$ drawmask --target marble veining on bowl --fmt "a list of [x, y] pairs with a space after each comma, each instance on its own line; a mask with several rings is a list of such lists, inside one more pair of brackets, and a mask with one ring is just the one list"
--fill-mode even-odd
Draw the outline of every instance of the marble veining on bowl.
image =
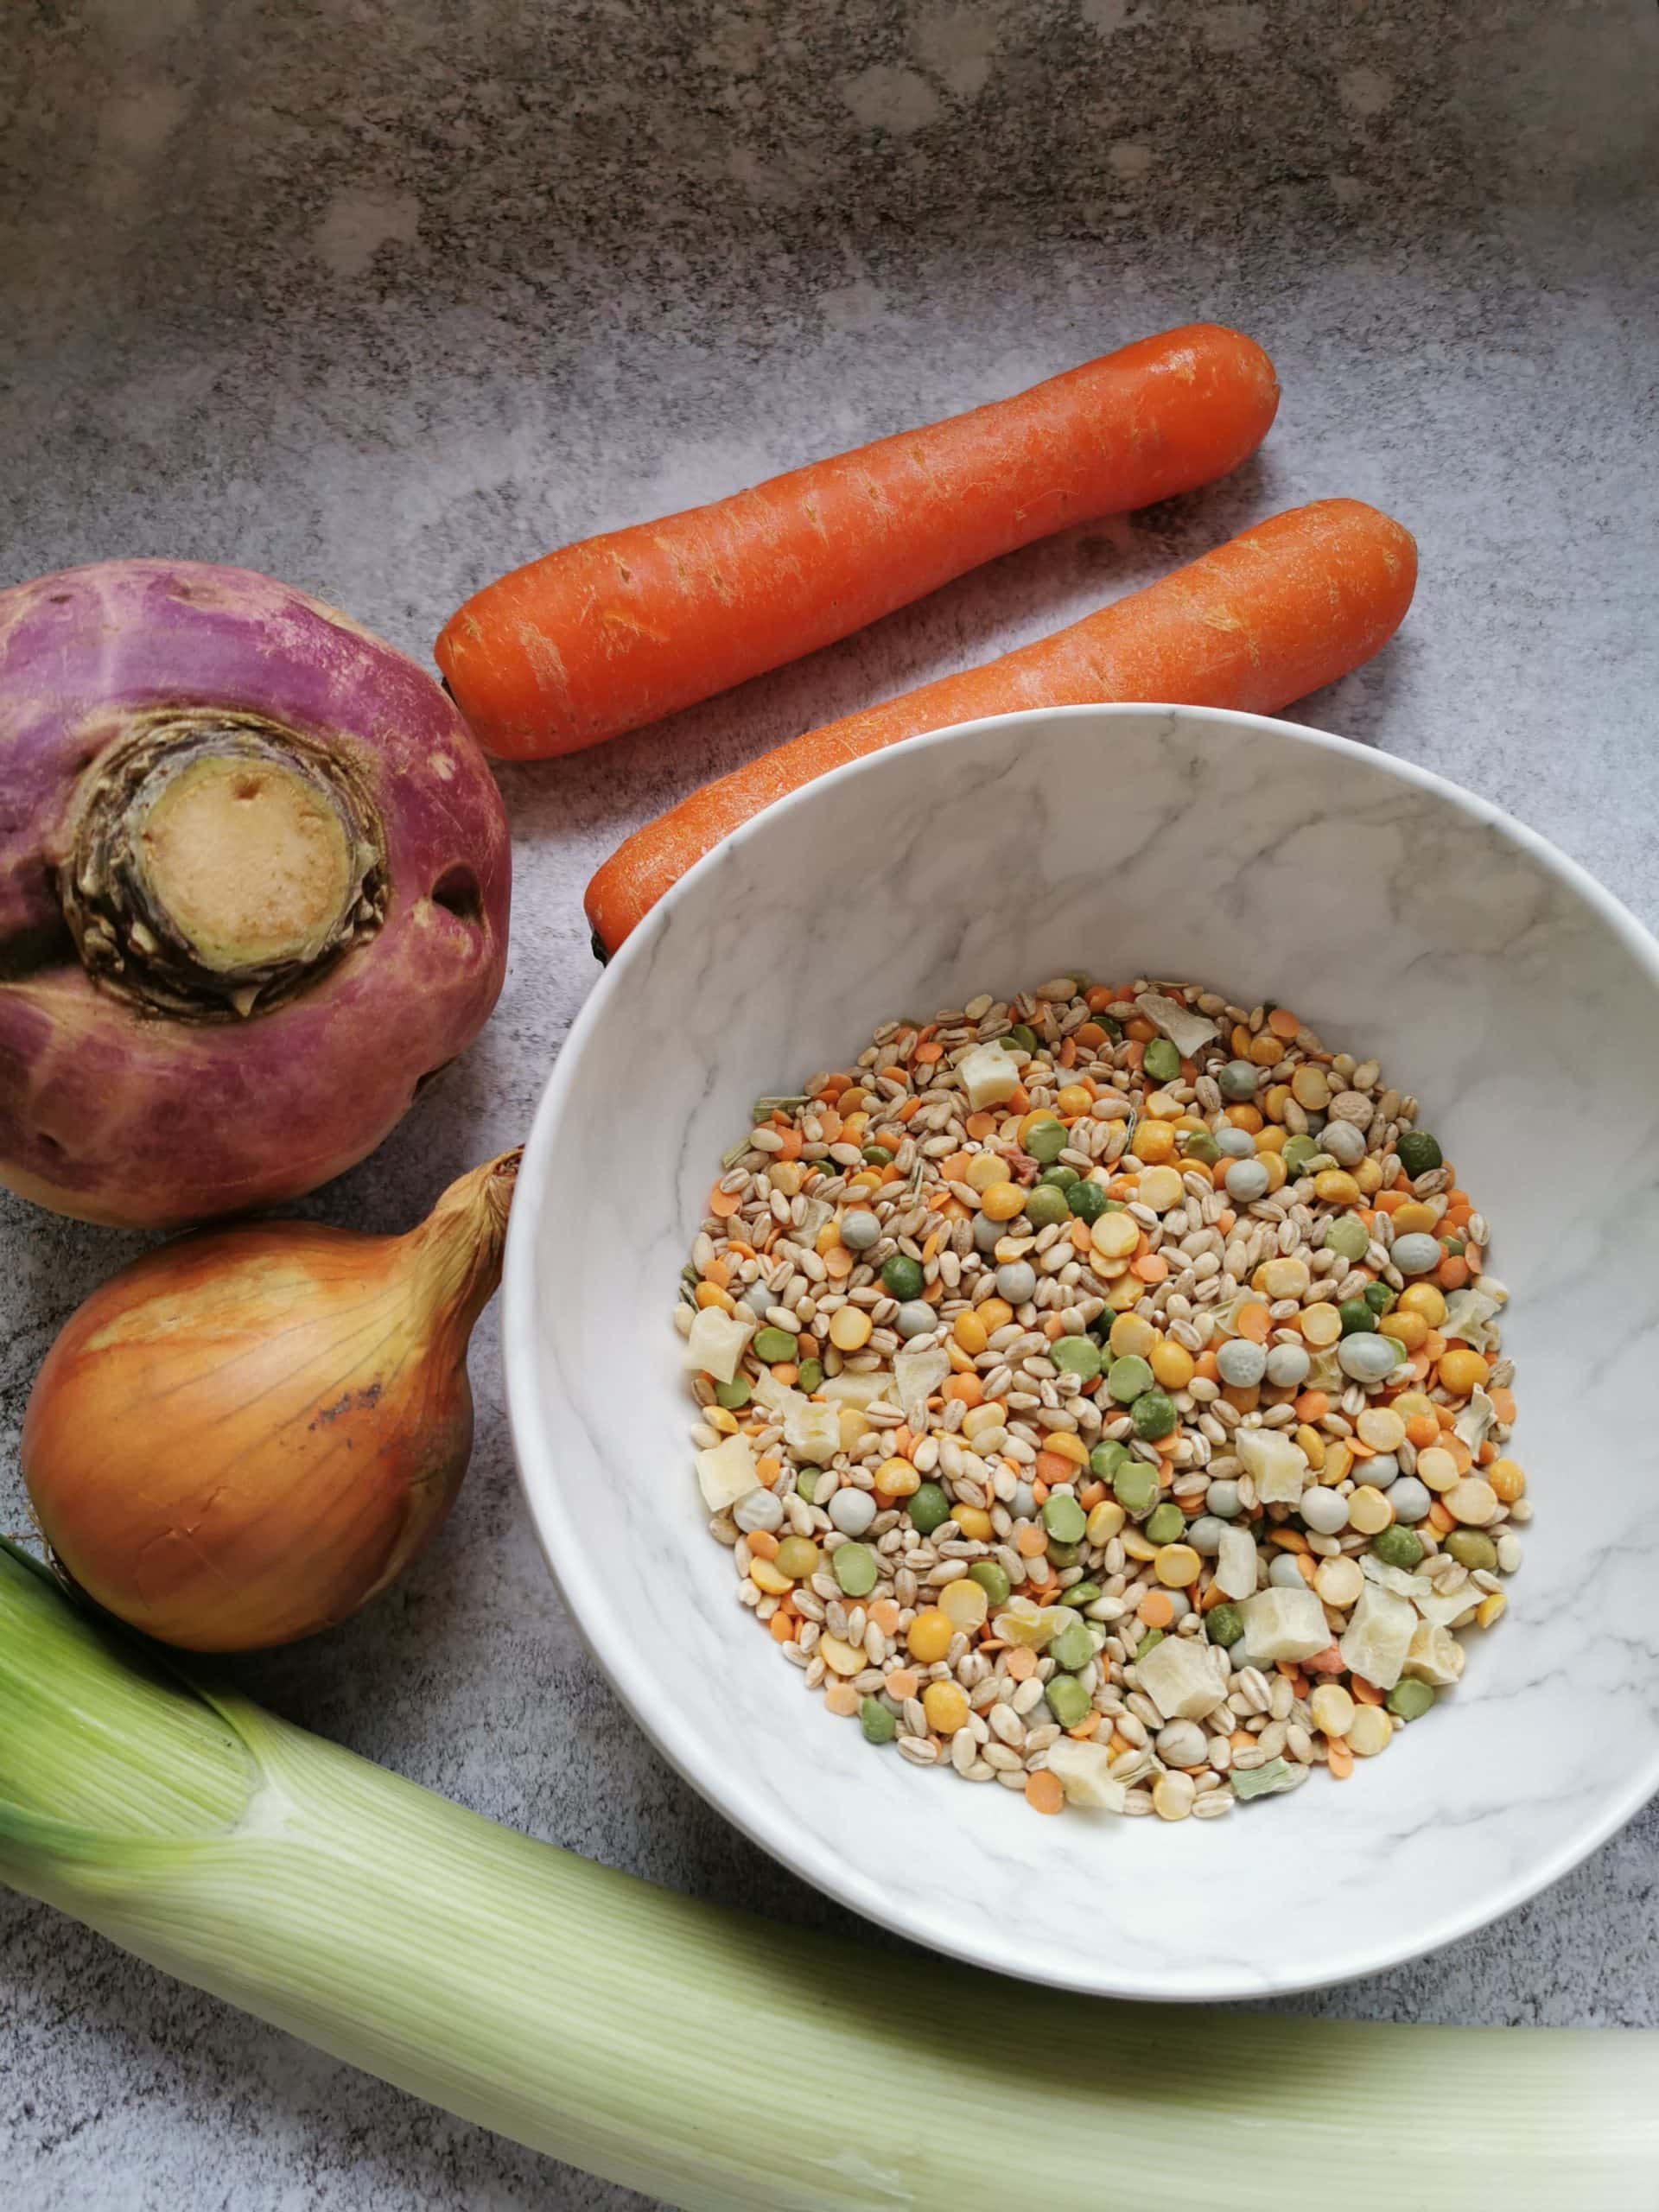
[[[845, 771], [763, 816], [687, 879], [626, 945], [573, 1032], [539, 1112], [514, 1211], [505, 1326], [514, 1438], [541, 1540], [575, 1617], [638, 1719], [685, 1774], [751, 1836], [849, 1904], [928, 1943], [1008, 1971], [1079, 1988], [1163, 1998], [1225, 1997], [1309, 1986], [1370, 1971], [1446, 1940], [1521, 1901], [1601, 1841], [1659, 1783], [1659, 1615], [1649, 1603], [1659, 1447], [1643, 1422], [1659, 1333], [1654, 1146], [1659, 1133], [1659, 953], [1634, 922], [1577, 870], [1482, 803], [1395, 762], [1288, 725], [1197, 709], [1084, 707], [1009, 717], [920, 740]], [[1249, 1003], [1268, 995], [1293, 1005], [1332, 1045], [1374, 1051], [1434, 1128], [1498, 1232], [1489, 1265], [1512, 1289], [1504, 1338], [1525, 1379], [1515, 1446], [1537, 1511], [1503, 1624], [1472, 1645], [1464, 1684], [1345, 1786], [1317, 1774], [1304, 1790], [1176, 1834], [1079, 1813], [1043, 1821], [1009, 1792], [944, 1786], [826, 1713], [734, 1600], [728, 1557], [706, 1540], [670, 1306], [715, 1162], [753, 1097], [842, 1060], [880, 1020], [1026, 987], [1075, 964], [1097, 977], [1200, 977]]]

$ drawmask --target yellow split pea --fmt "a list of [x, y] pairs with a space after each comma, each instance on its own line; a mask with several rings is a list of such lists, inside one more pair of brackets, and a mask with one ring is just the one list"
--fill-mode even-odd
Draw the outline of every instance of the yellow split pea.
[[1378, 1323], [1378, 1331], [1409, 1352], [1418, 1350], [1427, 1339], [1430, 1325], [1421, 1312], [1401, 1306], [1382, 1315]]
[[894, 1499], [912, 1495], [919, 1487], [920, 1477], [913, 1465], [908, 1459], [894, 1456], [885, 1460], [879, 1468], [875, 1478], [876, 1486], [885, 1496]]
[[1467, 1396], [1486, 1382], [1489, 1371], [1487, 1361], [1478, 1351], [1454, 1346], [1440, 1357], [1438, 1371], [1440, 1382], [1453, 1397]]
[[988, 1611], [988, 1595], [977, 1581], [963, 1579], [946, 1586], [940, 1594], [938, 1607], [955, 1629], [972, 1635], [983, 1624]]
[[1360, 1440], [1376, 1452], [1395, 1452], [1406, 1438], [1406, 1423], [1391, 1407], [1367, 1407], [1359, 1413], [1356, 1425]]
[[1149, 1361], [1155, 1380], [1166, 1390], [1185, 1390], [1194, 1378], [1196, 1364], [1192, 1354], [1179, 1343], [1166, 1339], [1155, 1344], [1150, 1353]]
[[1316, 1197], [1324, 1203], [1349, 1207], [1357, 1205], [1363, 1193], [1352, 1175], [1339, 1168], [1323, 1171], [1315, 1176], [1313, 1187]]
[[970, 1357], [976, 1357], [986, 1350], [988, 1340], [988, 1333], [983, 1321], [976, 1313], [965, 1311], [957, 1316], [952, 1326], [953, 1338], [959, 1349]]
[[1486, 1478], [1501, 1502], [1506, 1504], [1512, 1504], [1524, 1494], [1527, 1478], [1517, 1463], [1507, 1457], [1502, 1457], [1491, 1464], [1485, 1471]]
[[1379, 1754], [1391, 1742], [1394, 1731], [1392, 1719], [1382, 1707], [1362, 1706], [1357, 1707], [1346, 1737], [1350, 1749], [1358, 1757], [1370, 1758]]
[[1344, 1611], [1357, 1603], [1364, 1587], [1364, 1574], [1357, 1561], [1351, 1557], [1341, 1555], [1322, 1560], [1316, 1572], [1313, 1586], [1323, 1603]]
[[911, 1624], [907, 1636], [909, 1656], [921, 1665], [932, 1665], [946, 1657], [955, 1631], [948, 1616], [938, 1607], [930, 1607], [918, 1611]]
[[1185, 1195], [1182, 1177], [1175, 1168], [1168, 1166], [1152, 1166], [1143, 1171], [1139, 1179], [1137, 1193], [1140, 1202], [1154, 1211], [1161, 1214], [1168, 1211], [1179, 1204]]
[[1261, 1287], [1268, 1298], [1274, 1300], [1301, 1297], [1309, 1287], [1311, 1277], [1307, 1263], [1299, 1258], [1287, 1257], [1268, 1261], [1261, 1269]]
[[1325, 1446], [1319, 1471], [1321, 1485], [1337, 1486], [1348, 1478], [1353, 1465], [1352, 1454], [1346, 1442], [1339, 1439], [1329, 1440]]
[[1482, 1529], [1494, 1519], [1499, 1510], [1499, 1499], [1491, 1484], [1481, 1477], [1467, 1477], [1457, 1481], [1444, 1496], [1446, 1508], [1460, 1524]]
[[838, 1436], [840, 1450], [849, 1453], [855, 1452], [866, 1436], [872, 1433], [872, 1426], [855, 1406], [842, 1405], [838, 1414]]
[[1448, 1493], [1459, 1478], [1457, 1462], [1450, 1452], [1440, 1446], [1429, 1446], [1420, 1452], [1417, 1459], [1416, 1472], [1420, 1480], [1431, 1491], [1440, 1494]]
[[1439, 1217], [1433, 1207], [1421, 1202], [1408, 1202], [1395, 1210], [1393, 1217], [1393, 1230], [1396, 1236], [1411, 1233], [1433, 1233]]
[[1391, 1524], [1395, 1517], [1393, 1507], [1383, 1492], [1370, 1484], [1363, 1484], [1354, 1491], [1349, 1501], [1349, 1517], [1351, 1527], [1365, 1535], [1375, 1535]]
[[1147, 1357], [1157, 1340], [1157, 1333], [1152, 1323], [1136, 1313], [1120, 1314], [1111, 1326], [1109, 1340], [1109, 1348], [1115, 1357]]
[[1306, 1344], [1317, 1349], [1323, 1349], [1337, 1342], [1341, 1334], [1341, 1319], [1335, 1304], [1322, 1302], [1306, 1308], [1300, 1318], [1301, 1332]]
[[1135, 1252], [1141, 1238], [1138, 1226], [1128, 1212], [1109, 1212], [1101, 1215], [1094, 1224], [1091, 1231], [1091, 1244], [1096, 1252], [1106, 1260], [1126, 1260]]
[[928, 1685], [923, 1694], [922, 1703], [929, 1726], [941, 1735], [952, 1735], [967, 1723], [969, 1710], [968, 1698], [955, 1682], [937, 1680]]
[[1291, 1093], [1300, 1106], [1309, 1111], [1322, 1111], [1328, 1106], [1331, 1096], [1328, 1080], [1323, 1069], [1312, 1063], [1303, 1063], [1297, 1067], [1291, 1078]]
[[981, 1208], [986, 1217], [997, 1222], [1010, 1221], [1022, 1211], [1026, 1196], [1019, 1185], [1007, 1179], [990, 1184], [982, 1193]]
[[1137, 1128], [1133, 1147], [1136, 1155], [1147, 1168], [1170, 1161], [1175, 1157], [1177, 1135], [1172, 1124], [1160, 1121], [1143, 1121]]
[[1314, 1688], [1309, 1701], [1311, 1717], [1316, 1729], [1327, 1737], [1344, 1737], [1354, 1718], [1356, 1705], [1349, 1692], [1339, 1684], [1325, 1682]]

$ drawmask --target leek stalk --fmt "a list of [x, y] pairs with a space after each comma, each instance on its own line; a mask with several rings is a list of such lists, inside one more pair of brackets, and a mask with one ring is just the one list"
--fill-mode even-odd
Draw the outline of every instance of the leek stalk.
[[86, 1923], [134, 1954], [459, 2115], [693, 2212], [1022, 2212], [1049, 2205], [1226, 2203], [1232, 2212], [1466, 2212], [1471, 2204], [1609, 2212], [1651, 2201], [1659, 2177], [1659, 2034], [1374, 2027], [1061, 1997], [942, 1961], [886, 1955], [667, 1893], [492, 1824], [266, 1714], [244, 1699], [179, 1678], [149, 1649], [91, 1620], [33, 1560], [0, 1550], [0, 1878]]

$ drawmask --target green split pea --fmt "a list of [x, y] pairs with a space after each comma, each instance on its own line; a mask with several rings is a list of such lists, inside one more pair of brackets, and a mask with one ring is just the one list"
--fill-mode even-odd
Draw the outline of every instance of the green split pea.
[[1155, 1379], [1146, 1360], [1135, 1356], [1127, 1356], [1114, 1359], [1107, 1373], [1107, 1388], [1111, 1397], [1120, 1404], [1131, 1404], [1142, 1395], [1152, 1390]]
[[861, 1730], [866, 1741], [873, 1745], [884, 1745], [893, 1742], [897, 1733], [897, 1719], [879, 1699], [866, 1696], [860, 1705], [859, 1714]]
[[943, 1487], [934, 1482], [924, 1482], [912, 1496], [908, 1504], [908, 1516], [918, 1532], [924, 1535], [931, 1535], [950, 1517], [951, 1510], [949, 1499]]
[[1409, 1528], [1394, 1524], [1377, 1532], [1371, 1540], [1371, 1551], [1383, 1564], [1410, 1572], [1421, 1563], [1426, 1548], [1420, 1536]]
[[845, 1594], [855, 1599], [863, 1599], [873, 1590], [878, 1578], [878, 1566], [875, 1554], [867, 1547], [860, 1543], [849, 1541], [839, 1547], [831, 1556], [831, 1567], [836, 1581]]
[[1027, 1217], [1033, 1226], [1039, 1229], [1057, 1224], [1067, 1219], [1071, 1212], [1066, 1192], [1048, 1184], [1039, 1182], [1027, 1195], [1024, 1210]]
[[1169, 1434], [1177, 1425], [1177, 1414], [1172, 1399], [1162, 1390], [1153, 1389], [1145, 1392], [1134, 1402], [1130, 1417], [1135, 1433], [1145, 1440], [1153, 1441]]
[[925, 1287], [925, 1275], [921, 1262], [901, 1252], [894, 1252], [884, 1262], [881, 1273], [882, 1284], [891, 1295], [903, 1302], [921, 1299]]
[[1058, 1668], [1069, 1673], [1075, 1673], [1089, 1664], [1096, 1657], [1096, 1645], [1087, 1627], [1077, 1622], [1070, 1624], [1052, 1639], [1048, 1646], [1048, 1653]]
[[1438, 1169], [1443, 1165], [1443, 1154], [1438, 1141], [1428, 1132], [1412, 1130], [1400, 1134], [1395, 1148], [1406, 1176], [1414, 1180], [1424, 1174]]
[[1180, 1055], [1172, 1040], [1160, 1035], [1151, 1040], [1145, 1046], [1142, 1064], [1145, 1074], [1160, 1084], [1176, 1080], [1180, 1073]]
[[1431, 1685], [1414, 1677], [1402, 1677], [1387, 1694], [1385, 1702], [1388, 1710], [1409, 1722], [1426, 1713], [1436, 1701], [1435, 1690]]
[[994, 1560], [985, 1560], [974, 1562], [969, 1568], [969, 1577], [984, 1589], [991, 1605], [996, 1607], [1006, 1605], [1011, 1593], [1011, 1584], [1008, 1575], [1001, 1564]]
[[1060, 1122], [1041, 1122], [1032, 1128], [1026, 1140], [1025, 1148], [1028, 1155], [1045, 1166], [1052, 1165], [1069, 1141], [1068, 1133]]
[[1045, 1697], [1055, 1720], [1064, 1728], [1074, 1728], [1083, 1721], [1091, 1708], [1092, 1700], [1090, 1693], [1073, 1674], [1057, 1674], [1046, 1687]]
[[1059, 1543], [1071, 1545], [1081, 1542], [1086, 1529], [1086, 1516], [1076, 1497], [1063, 1492], [1050, 1497], [1042, 1506], [1042, 1518], [1047, 1535]]
[[1229, 1648], [1239, 1641], [1245, 1631], [1242, 1609], [1236, 1604], [1229, 1602], [1216, 1605], [1204, 1618], [1207, 1638], [1211, 1643]]
[[1161, 1546], [1175, 1542], [1182, 1535], [1185, 1527], [1185, 1516], [1179, 1505], [1169, 1501], [1158, 1505], [1146, 1521], [1144, 1532], [1147, 1541]]
[[1109, 1201], [1105, 1192], [1100, 1185], [1091, 1180], [1077, 1180], [1066, 1188], [1066, 1197], [1071, 1214], [1087, 1224], [1091, 1224], [1107, 1210]]
[[1159, 1484], [1156, 1471], [1139, 1460], [1130, 1460], [1122, 1465], [1112, 1478], [1112, 1487], [1116, 1503], [1130, 1516], [1146, 1514], [1157, 1500]]
[[1370, 1243], [1369, 1232], [1355, 1214], [1345, 1214], [1332, 1221], [1326, 1230], [1324, 1239], [1325, 1248], [1336, 1252], [1351, 1262], [1357, 1262], [1363, 1258]]
[[1088, 1336], [1069, 1336], [1058, 1338], [1050, 1348], [1049, 1356], [1054, 1365], [1085, 1382], [1091, 1381], [1100, 1374], [1103, 1362], [1100, 1349]]

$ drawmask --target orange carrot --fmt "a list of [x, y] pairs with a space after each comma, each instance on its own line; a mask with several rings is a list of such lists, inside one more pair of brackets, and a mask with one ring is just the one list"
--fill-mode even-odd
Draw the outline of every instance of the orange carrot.
[[1399, 626], [1411, 599], [1417, 569], [1414, 541], [1402, 526], [1360, 502], [1335, 499], [1287, 512], [1067, 629], [976, 669], [944, 679], [801, 737], [696, 792], [629, 838], [590, 880], [585, 906], [599, 945], [612, 952], [684, 871], [767, 804], [846, 762], [912, 736], [986, 715], [1059, 704], [1123, 701], [1190, 703], [1270, 713], [1343, 675], [1375, 655]]
[[812, 464], [711, 505], [578, 542], [517, 570], [477, 594], [444, 626], [435, 658], [485, 748], [509, 758], [546, 758], [594, 745], [837, 640], [985, 562], [1076, 523], [1145, 505], [1224, 475], [1261, 443], [1279, 397], [1271, 361], [1249, 339], [1212, 325], [1193, 325], [1143, 340], [998, 403]]

